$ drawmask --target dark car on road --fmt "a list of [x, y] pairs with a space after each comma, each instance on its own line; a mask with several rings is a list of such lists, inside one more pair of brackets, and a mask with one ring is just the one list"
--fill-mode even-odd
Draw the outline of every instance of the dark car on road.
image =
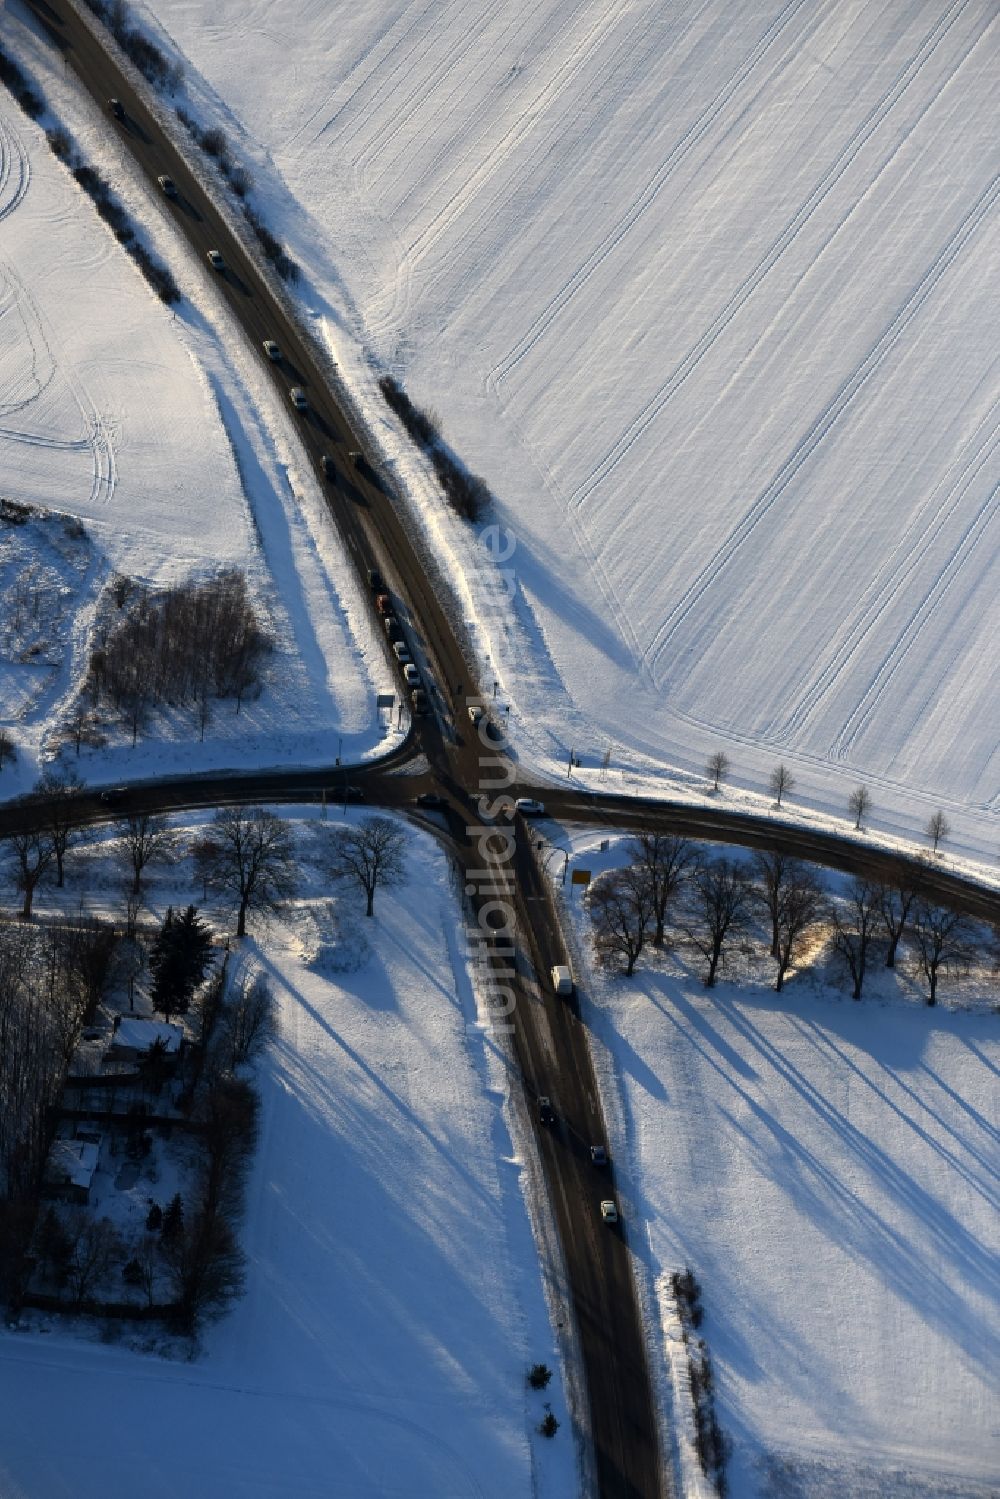
[[116, 98], [112, 98], [108, 100], [107, 106], [112, 115], [118, 120], [124, 120], [125, 116], [125, 111], [121, 101]]
[[555, 1115], [549, 1096], [541, 1095], [538, 1099], [539, 1120], [542, 1124], [549, 1125], [555, 1123]]

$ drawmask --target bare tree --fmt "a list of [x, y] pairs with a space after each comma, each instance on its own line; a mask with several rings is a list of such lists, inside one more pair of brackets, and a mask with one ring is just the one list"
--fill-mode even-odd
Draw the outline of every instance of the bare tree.
[[706, 988], [714, 985], [727, 940], [748, 927], [752, 908], [753, 888], [749, 877], [743, 865], [724, 857], [704, 862], [695, 872], [689, 886], [689, 907], [690, 923], [686, 928], [689, 936], [708, 961], [708, 970], [704, 980]]
[[205, 731], [211, 719], [211, 692], [207, 674], [201, 677], [196, 689], [196, 709], [200, 733], [200, 742], [204, 742]]
[[775, 798], [777, 807], [781, 807], [783, 797], [794, 789], [795, 779], [791, 771], [784, 764], [780, 764], [772, 771], [769, 781], [770, 792]]
[[794, 861], [794, 866], [786, 881], [780, 902], [778, 918], [778, 969], [775, 986], [776, 992], [781, 992], [788, 969], [798, 956], [801, 945], [810, 933], [825, 917], [828, 909], [825, 895], [816, 875], [807, 865]]
[[219, 843], [206, 836], [202, 836], [192, 841], [188, 849], [193, 861], [195, 880], [201, 884], [203, 902], [207, 902], [210, 880], [219, 852]]
[[27, 922], [31, 920], [33, 897], [37, 886], [45, 874], [55, 854], [50, 839], [40, 831], [33, 830], [10, 835], [8, 840], [17, 860], [17, 888], [23, 892], [21, 920]]
[[265, 976], [259, 974], [237, 986], [223, 1014], [223, 1027], [226, 1064], [230, 1072], [236, 1072], [238, 1068], [251, 1062], [263, 1049], [274, 1033], [275, 1025], [275, 1008], [272, 990]]
[[772, 957], [778, 958], [780, 940], [779, 923], [782, 899], [786, 883], [798, 861], [782, 850], [757, 850], [753, 856], [753, 867], [756, 880], [756, 898], [769, 917], [771, 929], [770, 953]]
[[122, 863], [131, 871], [133, 895], [138, 895], [142, 885], [142, 876], [148, 865], [167, 858], [174, 848], [175, 839], [165, 816], [141, 811], [115, 820]]
[[356, 827], [337, 829], [331, 838], [328, 860], [329, 871], [334, 878], [355, 881], [365, 893], [367, 902], [366, 917], [372, 917], [375, 893], [378, 888], [398, 885], [404, 878], [406, 835], [396, 822], [384, 816], [369, 816]]
[[77, 700], [66, 723], [65, 727], [74, 746], [76, 756], [79, 757], [83, 742], [90, 742], [95, 732], [96, 720], [92, 710], [88, 706], [82, 694]]
[[627, 846], [632, 865], [644, 872], [649, 884], [652, 903], [652, 918], [654, 923], [653, 944], [657, 947], [663, 946], [667, 911], [682, 887], [687, 874], [696, 857], [695, 847], [690, 840], [679, 836], [654, 833], [642, 833], [631, 839]]
[[861, 830], [863, 820], [872, 807], [870, 794], [865, 786], [860, 785], [852, 791], [848, 800], [849, 813], [855, 818], [855, 830]]
[[273, 912], [294, 893], [296, 886], [295, 848], [292, 833], [287, 823], [262, 807], [238, 807], [220, 810], [214, 817], [212, 839], [219, 849], [210, 866], [209, 885], [231, 900], [238, 911], [236, 937], [245, 936], [247, 915], [251, 912], [266, 914]]
[[121, 1246], [120, 1236], [109, 1218], [95, 1219], [89, 1214], [82, 1210], [70, 1216], [66, 1225], [72, 1247], [67, 1269], [67, 1280], [74, 1302], [78, 1307], [100, 1285], [120, 1255]]
[[900, 862], [890, 878], [878, 884], [877, 889], [880, 914], [887, 938], [886, 967], [894, 968], [898, 945], [903, 935], [911, 909], [923, 886], [923, 871], [919, 866]]
[[925, 829], [926, 835], [931, 842], [932, 848], [932, 853], [937, 854], [941, 842], [947, 839], [951, 831], [950, 824], [942, 811], [938, 810], [930, 818]]
[[626, 977], [633, 976], [636, 963], [644, 947], [650, 923], [654, 917], [654, 897], [648, 874], [642, 866], [636, 865], [606, 873], [593, 882], [588, 891], [587, 901], [594, 930], [595, 944], [603, 962], [609, 962], [613, 956], [624, 960]]
[[718, 791], [723, 781], [727, 778], [730, 768], [730, 761], [728, 756], [724, 751], [720, 750], [712, 754], [708, 762], [707, 769], [708, 778], [713, 781], [713, 790]]
[[36, 786], [36, 794], [45, 799], [45, 806], [41, 814], [51, 842], [56, 862], [56, 885], [61, 889], [64, 884], [64, 859], [68, 848], [79, 834], [74, 814], [84, 782], [74, 770], [44, 772]]
[[0, 728], [0, 772], [8, 760], [13, 761], [16, 756], [15, 740], [6, 729]]
[[125, 1266], [123, 1272], [127, 1284], [133, 1285], [143, 1293], [146, 1299], [146, 1305], [151, 1308], [154, 1304], [160, 1258], [160, 1248], [156, 1236], [145, 1232], [134, 1246], [132, 1256]]
[[241, 1294], [245, 1285], [246, 1262], [231, 1225], [221, 1214], [201, 1210], [185, 1223], [174, 1240], [161, 1244], [161, 1250], [170, 1280], [177, 1298], [182, 1325], [191, 1330], [207, 1315], [221, 1313], [227, 1305]]
[[847, 967], [853, 982], [853, 998], [858, 1001], [861, 997], [870, 949], [876, 933], [880, 915], [878, 885], [856, 877], [850, 884], [845, 902], [835, 906], [833, 912], [834, 946]]
[[915, 910], [912, 929], [920, 970], [928, 984], [928, 1006], [935, 1006], [939, 980], [942, 975], [969, 962], [973, 951], [974, 928], [969, 918], [962, 913], [920, 901]]
[[141, 880], [136, 888], [130, 872], [123, 880], [121, 888], [121, 897], [124, 903], [125, 913], [125, 938], [132, 943], [136, 940], [137, 934], [139, 913], [145, 897], [145, 884]]

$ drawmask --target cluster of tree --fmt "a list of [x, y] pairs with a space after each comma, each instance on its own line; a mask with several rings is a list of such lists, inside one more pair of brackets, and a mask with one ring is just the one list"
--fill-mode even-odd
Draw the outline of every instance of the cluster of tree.
[[107, 984], [117, 941], [111, 928], [104, 922], [90, 919], [71, 926], [40, 929], [0, 924], [0, 1199], [19, 1200], [32, 1197], [37, 1188], [48, 1145], [47, 1108], [59, 1095], [84, 1022], [94, 1013]]
[[872, 954], [878, 951], [892, 968], [905, 932], [927, 987], [928, 1003], [935, 1004], [941, 975], [968, 965], [974, 948], [975, 926], [965, 915], [926, 899], [920, 866], [899, 862], [885, 880], [852, 879], [841, 899], [830, 898], [813, 866], [777, 850], [757, 851], [749, 863], [721, 856], [705, 857], [691, 841], [674, 835], [643, 834], [629, 842], [629, 864], [600, 876], [589, 889], [588, 901], [597, 951], [604, 961], [618, 963], [630, 977], [647, 942], [662, 946], [669, 920], [706, 959], [704, 983], [712, 987], [731, 944], [763, 920], [777, 967], [775, 987], [780, 993], [789, 971], [820, 932], [827, 933], [851, 980], [853, 997], [859, 1000]]
[[384, 398], [413, 440], [427, 452], [446, 498], [453, 509], [465, 519], [476, 522], [492, 499], [487, 482], [468, 470], [444, 442], [432, 418], [416, 406], [395, 377], [387, 375], [380, 379], [379, 386]]
[[75, 805], [83, 784], [74, 772], [49, 771], [42, 775], [36, 786], [36, 794], [47, 799], [38, 808], [34, 825], [21, 832], [9, 835], [6, 841], [13, 860], [17, 886], [22, 895], [21, 919], [30, 922], [35, 891], [51, 869], [55, 872], [57, 887], [63, 887], [66, 853], [79, 835], [74, 819]]
[[154, 1307], [160, 1290], [182, 1329], [192, 1333], [203, 1318], [220, 1313], [244, 1289], [246, 1260], [237, 1240], [236, 1226], [242, 1210], [247, 1169], [256, 1144], [258, 1100], [249, 1083], [230, 1077], [216, 1077], [204, 1092], [199, 1111], [201, 1159], [187, 1202], [178, 1191], [165, 1208], [152, 1204], [140, 1239], [128, 1245], [108, 1218], [96, 1218], [84, 1208], [48, 1209], [39, 1222], [34, 1239], [34, 1259], [42, 1273], [51, 1276], [60, 1291], [67, 1290], [72, 1305], [81, 1306], [102, 1291], [118, 1266], [125, 1284], [144, 1293], [147, 1306]]
[[87, 692], [94, 705], [106, 702], [124, 718], [135, 741], [152, 703], [194, 703], [203, 736], [212, 698], [235, 697], [238, 713], [244, 696], [260, 682], [263, 663], [272, 645], [248, 596], [244, 574], [232, 569], [209, 579], [183, 582], [152, 598], [142, 591], [119, 590], [123, 616], [109, 632], [105, 643], [92, 651]]

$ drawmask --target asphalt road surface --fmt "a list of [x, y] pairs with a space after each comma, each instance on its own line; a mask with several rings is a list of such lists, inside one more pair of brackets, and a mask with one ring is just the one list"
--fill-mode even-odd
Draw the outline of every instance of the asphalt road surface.
[[[330, 513], [364, 589], [370, 592], [369, 569], [379, 569], [415, 656], [425, 667], [433, 712], [415, 721], [413, 749], [424, 752], [431, 766], [431, 777], [406, 786], [403, 796], [432, 783], [449, 801], [448, 819], [461, 857], [477, 862], [466, 829], [475, 824], [482, 758], [493, 762], [503, 752], [475, 731], [465, 710], [478, 695], [476, 671], [433, 563], [401, 521], [396, 499], [351, 426], [311, 344], [291, 320], [192, 173], [105, 47], [106, 39], [94, 21], [63, 1], [31, 0], [47, 36], [102, 109], [112, 97], [122, 102], [123, 118], [108, 115], [108, 125], [132, 155], [155, 193], [159, 175], [172, 178], [178, 197], [166, 200], [169, 213], [218, 294], [222, 295], [285, 402], [293, 385], [305, 391], [309, 407], [296, 415], [301, 442], [326, 493]], [[559, 1121], [554, 1128], [537, 1127], [543, 1165], [568, 1269], [589, 1398], [589, 1420], [599, 1493], [617, 1499], [656, 1499], [665, 1488], [642, 1334], [626, 1242], [627, 1226], [606, 1231], [595, 1212], [595, 1197], [614, 1195], [610, 1171], [600, 1184], [584, 1169], [583, 1143], [606, 1138], [587, 1039], [570, 1007], [543, 994], [548, 964], [563, 957], [557, 922], [520, 827], [512, 899], [522, 951], [519, 955], [513, 1041], [530, 1101], [539, 1092], [550, 1094], [558, 1103]], [[289, 776], [207, 777], [124, 790], [105, 802], [91, 795], [80, 799], [81, 821], [148, 808], [270, 798], [293, 799], [323, 789], [323, 777], [313, 772]], [[373, 801], [376, 781], [381, 804], [396, 805], [398, 782], [384, 765], [350, 772], [358, 793]], [[273, 363], [262, 350], [265, 338], [277, 342], [282, 359]], [[0, 814], [0, 831], [9, 829], [26, 808]], [[220, 251], [226, 269], [209, 269], [208, 250]]]
[[[396, 808], [423, 815], [414, 803], [418, 793], [437, 792], [445, 805], [428, 819], [467, 870], [481, 865], [467, 831], [478, 822], [477, 793], [506, 752], [472, 727], [467, 710], [480, 691], [472, 654], [454, 621], [461, 617], [421, 538], [409, 533], [389, 487], [350, 425], [315, 353], [229, 231], [220, 215], [97, 38], [66, 1], [31, 0], [50, 38], [99, 105], [116, 96], [124, 105], [125, 119], [107, 119], [157, 192], [158, 175], [173, 177], [179, 195], [167, 207], [211, 283], [227, 302], [285, 401], [292, 384], [305, 388], [309, 409], [298, 417], [299, 432], [361, 585], [370, 595], [369, 568], [381, 572], [415, 657], [424, 669], [433, 710], [390, 755], [361, 765], [314, 770], [176, 777], [78, 797], [79, 822], [96, 822], [138, 811], [170, 811], [241, 803], [319, 800]], [[611, 1229], [599, 1220], [600, 1199], [615, 1196], [613, 1168], [601, 1172], [590, 1163], [589, 1146], [607, 1140], [588, 1044], [575, 1004], [554, 996], [546, 975], [566, 954], [548, 877], [536, 867], [531, 827], [518, 816], [510, 868], [515, 927], [513, 1039], [568, 1272], [586, 1379], [598, 1491], [611, 1499], [656, 1499], [671, 1487], [659, 1445], [628, 1247], [628, 1222]], [[851, 839], [728, 810], [628, 797], [583, 794], [576, 788], [518, 782], [512, 793], [542, 799], [552, 817], [613, 830], [646, 828], [756, 847], [779, 848], [829, 866], [873, 877], [889, 872], [892, 858]], [[1000, 919], [999, 897], [933, 862], [925, 872], [929, 895], [986, 919]], [[38, 808], [27, 800], [0, 808], [0, 836], [35, 822]], [[538, 1122], [537, 1096], [549, 1095], [557, 1117], [550, 1127]], [[276, 340], [283, 358], [272, 364], [263, 352], [264, 339]], [[220, 250], [227, 270], [209, 270], [207, 250]], [[332, 461], [332, 479], [321, 471], [323, 454]]]

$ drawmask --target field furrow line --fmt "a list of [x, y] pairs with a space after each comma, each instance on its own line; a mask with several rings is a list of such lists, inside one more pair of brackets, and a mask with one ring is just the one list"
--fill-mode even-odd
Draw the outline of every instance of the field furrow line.
[[[903, 95], [960, 15], [969, 6], [971, 0], [955, 0], [950, 10], [939, 21], [914, 55], [862, 121], [806, 199], [729, 298], [715, 318], [591, 472], [574, 491], [570, 503], [581, 506], [593, 490], [605, 480], [625, 454], [643, 434], [704, 359], [736, 316], [740, 313], [824, 201]], [[916, 120], [868, 182], [861, 194], [810, 262], [810, 272], [890, 163], [942, 93], [981, 37], [977, 35], [952, 71], [920, 111]]]
[[935, 287], [988, 216], [1000, 192], [1000, 174], [996, 175], [970, 208], [867, 354], [828, 402], [763, 491], [696, 576], [664, 621], [651, 647], [654, 679], [658, 679], [657, 664], [684, 621], [734, 558], [801, 469], [845, 413], [925, 304]]
[[[764, 733], [784, 743], [808, 723], [882, 623], [885, 614], [903, 593], [911, 578], [930, 553], [973, 482], [995, 453], [1000, 435], [1000, 423], [984, 432], [985, 418], [959, 465], [946, 492], [919, 530], [911, 526], [885, 567], [880, 569], [859, 606], [860, 612], [849, 633], [832, 655], [809, 689], [798, 701], [794, 711], [783, 720], [765, 726]], [[989, 415], [995, 416], [999, 402], [994, 404]]]
[[666, 158], [623, 214], [551, 299], [518, 341], [486, 375], [486, 389], [496, 390], [503, 384], [513, 369], [546, 333], [559, 315], [600, 266], [622, 241], [654, 201], [674, 173], [709, 130], [804, 4], [804, 0], [791, 0], [726, 81], [712, 100], [674, 145]]
[[[922, 633], [933, 620], [963, 569], [984, 541], [1000, 511], [1000, 482], [998, 482], [970, 521], [958, 545], [932, 587], [909, 617], [880, 666], [868, 690], [850, 717], [833, 745], [832, 758], [846, 759], [879, 707], [895, 673], [917, 644]], [[927, 683], [927, 694], [932, 697], [938, 692], [937, 681]]]

